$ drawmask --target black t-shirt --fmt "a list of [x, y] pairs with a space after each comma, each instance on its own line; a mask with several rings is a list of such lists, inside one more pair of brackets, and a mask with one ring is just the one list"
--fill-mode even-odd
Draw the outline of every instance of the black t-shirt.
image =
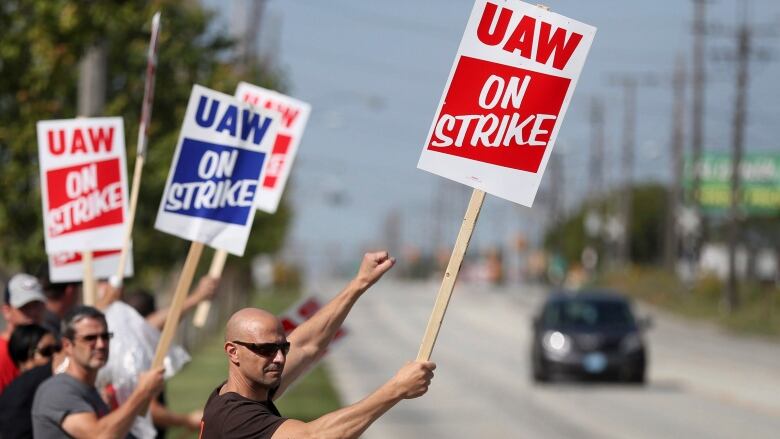
[[23, 373], [8, 385], [0, 397], [0, 435], [4, 439], [29, 438], [33, 437], [31, 412], [35, 393], [41, 383], [52, 376], [52, 365], [50, 361], [48, 364], [36, 367]]
[[218, 394], [224, 383], [214, 390], [208, 400], [205, 407], [201, 427], [200, 439], [237, 439], [241, 438], [270, 439], [278, 428], [287, 418], [282, 417], [270, 398], [266, 401], [257, 401], [246, 398], [234, 392], [227, 392], [222, 395]]

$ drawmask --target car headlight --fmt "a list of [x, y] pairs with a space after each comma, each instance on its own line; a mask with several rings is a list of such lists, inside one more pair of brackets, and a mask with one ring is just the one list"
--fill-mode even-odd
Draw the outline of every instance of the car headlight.
[[642, 347], [642, 341], [638, 333], [631, 333], [626, 335], [621, 342], [621, 349], [625, 352], [632, 352], [638, 350]]
[[569, 337], [558, 331], [547, 331], [542, 338], [542, 344], [546, 351], [559, 355], [566, 355], [571, 349], [571, 341]]

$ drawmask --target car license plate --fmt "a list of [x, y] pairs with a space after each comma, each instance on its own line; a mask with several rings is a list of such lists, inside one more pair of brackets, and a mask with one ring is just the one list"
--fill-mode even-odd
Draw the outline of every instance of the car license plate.
[[607, 361], [605, 355], [598, 352], [586, 354], [583, 360], [583, 366], [586, 371], [593, 374], [599, 373], [603, 372], [607, 365]]

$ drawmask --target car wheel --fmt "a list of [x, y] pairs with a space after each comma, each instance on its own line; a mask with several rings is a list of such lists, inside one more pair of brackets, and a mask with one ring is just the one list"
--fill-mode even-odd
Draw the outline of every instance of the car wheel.
[[644, 369], [636, 369], [631, 371], [625, 376], [624, 381], [628, 383], [639, 385], [644, 385], [646, 382], [646, 375]]
[[532, 376], [535, 383], [546, 383], [550, 381], [550, 379], [549, 374], [540, 367], [536, 366], [533, 367], [533, 372]]

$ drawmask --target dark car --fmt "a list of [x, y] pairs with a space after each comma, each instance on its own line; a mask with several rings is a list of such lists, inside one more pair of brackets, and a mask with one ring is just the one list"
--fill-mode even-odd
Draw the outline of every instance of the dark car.
[[599, 291], [577, 292], [561, 292], [550, 294], [533, 323], [532, 360], [533, 379], [537, 382], [544, 382], [557, 377], [590, 378], [616, 378], [624, 382], [645, 383], [647, 358], [643, 331], [649, 324], [649, 320], [645, 320], [640, 324], [634, 316], [629, 301], [624, 297], [614, 293]]

